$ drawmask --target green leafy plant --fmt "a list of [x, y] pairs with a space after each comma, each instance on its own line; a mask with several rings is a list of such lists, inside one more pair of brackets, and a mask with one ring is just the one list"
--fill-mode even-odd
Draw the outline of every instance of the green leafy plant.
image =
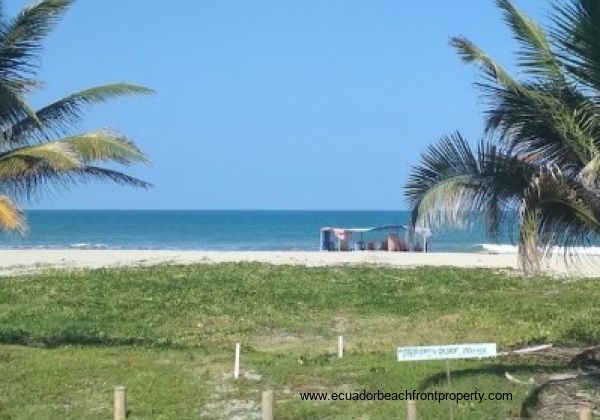
[[148, 183], [115, 170], [98, 165], [109, 163], [127, 165], [147, 162], [147, 157], [135, 144], [120, 134], [105, 130], [72, 135], [71, 131], [81, 119], [86, 108], [91, 105], [124, 96], [153, 93], [150, 89], [126, 83], [107, 84], [78, 92], [36, 111], [29, 106], [26, 99], [31, 92], [41, 88], [42, 84], [36, 79], [39, 55], [42, 49], [41, 43], [59, 21], [72, 4], [74, 0], [43, 0], [28, 4], [15, 18], [7, 18], [0, 13], [0, 227], [10, 230], [26, 228], [24, 216], [14, 201], [23, 198], [29, 198], [42, 188], [59, 188], [96, 178], [139, 187], [148, 187]]
[[406, 196], [412, 207], [412, 224], [422, 223], [459, 225], [469, 213], [484, 213], [488, 233], [496, 234], [504, 218], [519, 216], [519, 257], [522, 268], [527, 272], [538, 271], [543, 258], [556, 247], [563, 247], [566, 256], [575, 257], [574, 248], [597, 240], [600, 232], [600, 74], [600, 3], [594, 0], [573, 0], [553, 5], [551, 26], [544, 30], [507, 0], [496, 0], [497, 4], [519, 47], [516, 53], [517, 65], [524, 80], [518, 80], [466, 37], [453, 37], [450, 42], [465, 63], [478, 65], [483, 77], [477, 84], [487, 105], [485, 135], [475, 151], [459, 133], [444, 138], [427, 149], [418, 165], [414, 167], [406, 185]]

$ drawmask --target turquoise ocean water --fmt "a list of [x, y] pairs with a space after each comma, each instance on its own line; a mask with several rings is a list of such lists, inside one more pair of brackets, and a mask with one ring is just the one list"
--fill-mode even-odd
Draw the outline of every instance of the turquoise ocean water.
[[[395, 224], [407, 224], [409, 212], [397, 211], [134, 211], [110, 211], [38, 210], [26, 212], [30, 228], [26, 235], [5, 234], [0, 237], [0, 248], [11, 249], [29, 248], [134, 249], [246, 250], [319, 250], [319, 229], [324, 226], [349, 227], [368, 227]], [[475, 224], [470, 230], [435, 232], [431, 240], [431, 252], [451, 251], [472, 252], [513, 248], [506, 246], [513, 242], [506, 232], [495, 240], [486, 237], [480, 225]], [[383, 239], [384, 233], [366, 235], [365, 240]]]

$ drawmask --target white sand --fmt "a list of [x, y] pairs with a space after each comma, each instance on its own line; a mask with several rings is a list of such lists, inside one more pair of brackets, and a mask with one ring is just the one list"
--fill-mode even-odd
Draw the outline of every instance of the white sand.
[[[349, 252], [341, 253], [294, 251], [179, 251], [141, 250], [68, 250], [0, 250], [0, 275], [7, 275], [37, 271], [49, 268], [92, 268], [171, 263], [182, 264], [253, 261], [277, 264], [290, 264], [312, 266], [324, 266], [348, 264], [380, 264], [401, 267], [428, 266], [479, 267], [498, 269], [517, 269], [517, 257], [513, 254], [438, 253], [428, 253]], [[560, 259], [553, 260], [549, 265], [547, 272], [561, 275], [584, 276], [600, 276], [600, 256], [568, 269]]]

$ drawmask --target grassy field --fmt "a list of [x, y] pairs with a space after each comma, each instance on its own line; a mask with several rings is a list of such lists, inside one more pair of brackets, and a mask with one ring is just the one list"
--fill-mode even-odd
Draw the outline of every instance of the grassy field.
[[[105, 419], [111, 416], [113, 386], [126, 385], [131, 419], [259, 418], [261, 390], [275, 389], [277, 419], [316, 418], [404, 419], [404, 402], [308, 402], [300, 400], [299, 391], [367, 391], [401, 392], [407, 390], [447, 391], [444, 362], [400, 363], [395, 360], [395, 347], [407, 345], [494, 341], [502, 350], [535, 343], [581, 347], [600, 343], [600, 280], [563, 281], [544, 278], [524, 279], [510, 273], [446, 268], [403, 269], [358, 267], [314, 268], [245, 264], [174, 266], [70, 272], [55, 271], [38, 275], [0, 279], [0, 419]], [[483, 361], [452, 361], [452, 391], [512, 392], [512, 402], [463, 402], [453, 407], [456, 419], [502, 419], [526, 416], [552, 418], [544, 409], [547, 402], [572, 398], [578, 391], [597, 397], [599, 380], [593, 375], [583, 382], [541, 388], [507, 381], [505, 371], [524, 381], [534, 378], [539, 385], [550, 374], [574, 369], [563, 360], [512, 357]], [[422, 402], [418, 408], [422, 419], [448, 418], [448, 403]], [[231, 379], [234, 343], [243, 342], [242, 379]], [[346, 338], [346, 356], [340, 360], [334, 355], [339, 334]], [[549, 412], [559, 417], [568, 407], [558, 407]]]

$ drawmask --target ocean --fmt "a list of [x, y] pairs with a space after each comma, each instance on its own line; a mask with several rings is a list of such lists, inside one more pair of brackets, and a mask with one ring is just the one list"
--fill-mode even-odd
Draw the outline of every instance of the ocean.
[[[350, 228], [398, 224], [405, 225], [409, 219], [409, 213], [405, 211], [246, 211], [146, 210], [34, 210], [26, 212], [30, 230], [24, 236], [4, 233], [0, 237], [0, 249], [117, 249], [214, 250], [318, 250], [320, 228], [326, 226]], [[470, 229], [434, 231], [430, 243], [430, 252], [514, 252], [513, 240], [505, 230], [496, 240], [487, 238], [481, 224], [474, 224]], [[382, 240], [385, 236], [384, 232], [366, 234], [364, 240]]]

